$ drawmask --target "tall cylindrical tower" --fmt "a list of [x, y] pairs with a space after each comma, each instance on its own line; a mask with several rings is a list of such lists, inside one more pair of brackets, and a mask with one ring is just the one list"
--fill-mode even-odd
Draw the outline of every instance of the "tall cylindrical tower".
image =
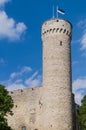
[[71, 24], [67, 21], [62, 19], [59, 19], [55, 18], [57, 19], [52, 19], [48, 21], [45, 22], [42, 27], [42, 31], [43, 49], [43, 85], [44, 89], [43, 104], [43, 126], [44, 126], [43, 130], [72, 130], [72, 98], [71, 73], [71, 60], [70, 55], [71, 51], [70, 50], [71, 32], [71, 28], [72, 28]]

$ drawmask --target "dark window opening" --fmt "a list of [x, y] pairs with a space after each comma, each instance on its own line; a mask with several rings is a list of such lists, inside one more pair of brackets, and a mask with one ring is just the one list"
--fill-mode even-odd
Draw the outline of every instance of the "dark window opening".
[[56, 22], [59, 22], [59, 20], [56, 20]]
[[59, 32], [62, 32], [63, 29], [61, 28]]
[[39, 129], [34, 129], [37, 130]]
[[14, 106], [17, 108], [17, 105]]
[[64, 29], [63, 33], [67, 32], [66, 31], [66, 29]]
[[26, 126], [22, 126], [22, 129], [20, 130], [26, 130]]
[[66, 34], [67, 34], [68, 36], [69, 32], [68, 30]]
[[60, 41], [60, 46], [62, 46], [62, 41]]
[[49, 30], [52, 31], [52, 29]]
[[56, 30], [56, 33], [59, 29], [58, 27]]

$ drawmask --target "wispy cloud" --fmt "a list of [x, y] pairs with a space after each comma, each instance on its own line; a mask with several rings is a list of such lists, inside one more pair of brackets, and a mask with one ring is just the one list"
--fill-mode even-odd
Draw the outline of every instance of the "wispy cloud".
[[81, 40], [81, 50], [86, 50], [86, 32], [84, 32], [82, 37]]
[[79, 61], [72, 61], [72, 65], [75, 65], [79, 63]]
[[0, 58], [0, 65], [5, 65], [6, 63], [5, 59], [4, 58]]
[[0, 82], [5, 85], [8, 90], [11, 91], [19, 89], [23, 89], [29, 87], [31, 88], [41, 86], [42, 82], [42, 78], [38, 71], [36, 71], [34, 72], [31, 67], [27, 66], [25, 66], [21, 68], [20, 71], [11, 73], [8, 80]]
[[85, 22], [86, 24], [86, 19], [82, 19], [84, 20], [80, 20], [77, 25], [77, 26], [81, 28], [85, 28], [86, 26]]
[[75, 95], [75, 99], [76, 103], [80, 104], [81, 106], [81, 101], [83, 97], [86, 93], [86, 77], [82, 77], [80, 78], [79, 78], [73, 81], [73, 92]]
[[82, 19], [84, 20], [79, 21], [77, 25], [78, 27], [82, 29], [82, 35], [80, 39], [79, 37], [79, 41], [81, 45], [81, 50], [82, 50], [86, 51], [86, 19]]
[[0, 58], [0, 64], [3, 64], [5, 62], [3, 58]]
[[40, 86], [40, 85], [42, 81], [41, 82], [41, 77], [38, 72], [37, 70], [32, 76], [25, 81], [26, 85], [31, 86], [29, 87], [33, 87]]
[[10, 77], [11, 79], [22, 76], [22, 75], [31, 71], [32, 71], [31, 67], [25, 66], [24, 67], [23, 66], [19, 72], [15, 72], [11, 73]]

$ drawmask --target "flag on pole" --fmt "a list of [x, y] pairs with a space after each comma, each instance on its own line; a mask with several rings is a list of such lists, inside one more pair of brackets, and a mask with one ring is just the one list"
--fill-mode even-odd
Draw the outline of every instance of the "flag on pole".
[[66, 13], [64, 11], [58, 8], [57, 7], [57, 12], [64, 15]]

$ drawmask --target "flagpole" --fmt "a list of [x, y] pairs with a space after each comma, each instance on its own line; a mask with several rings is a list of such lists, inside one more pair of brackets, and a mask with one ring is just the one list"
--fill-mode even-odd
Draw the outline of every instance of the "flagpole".
[[58, 19], [58, 10], [57, 12], [58, 8], [58, 5], [56, 8], [56, 13]]
[[55, 18], [54, 9], [54, 4], [53, 7], [53, 18]]

